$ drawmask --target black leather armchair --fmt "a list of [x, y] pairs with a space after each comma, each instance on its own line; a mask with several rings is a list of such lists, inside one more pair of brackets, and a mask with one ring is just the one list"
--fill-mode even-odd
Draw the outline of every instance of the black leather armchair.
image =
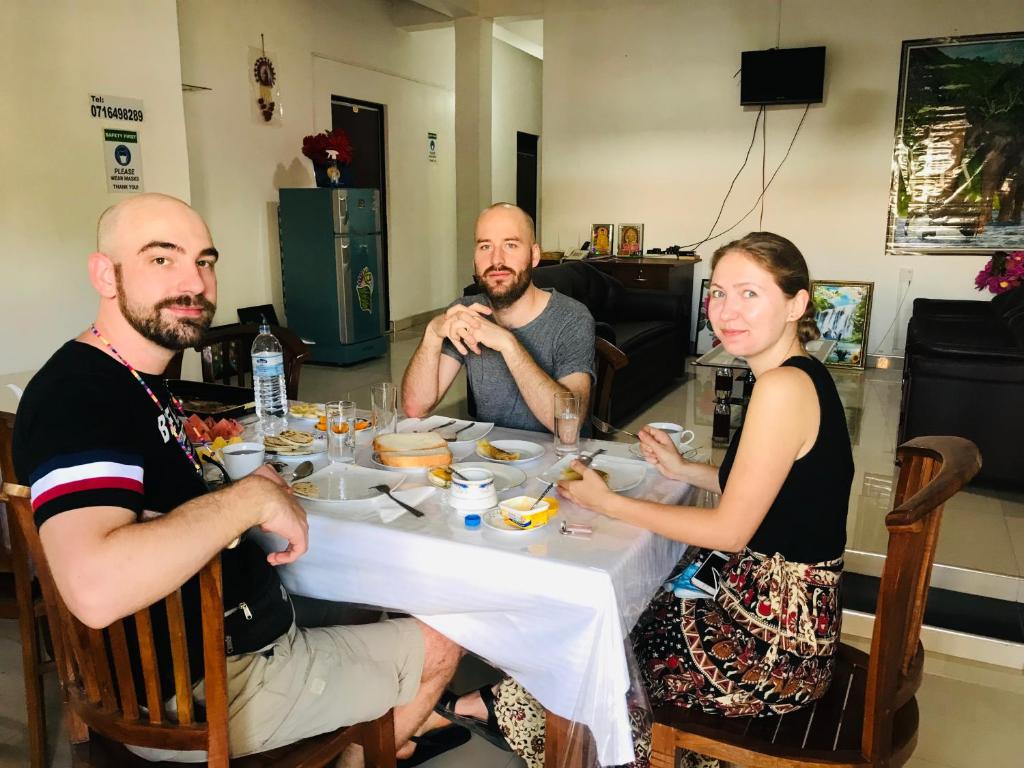
[[921, 435], [957, 435], [972, 440], [982, 452], [982, 468], [974, 480], [981, 483], [1024, 488], [1024, 451], [1020, 448], [1024, 429], [1024, 286], [986, 301], [916, 299], [908, 328], [898, 443]]
[[[533, 283], [542, 288], [552, 288], [586, 305], [595, 319], [597, 335], [613, 343], [629, 357], [629, 363], [616, 374], [613, 384], [610, 410], [611, 422], [620, 425], [650, 405], [654, 398], [676, 382], [683, 373], [689, 338], [690, 297], [665, 291], [628, 289], [616, 279], [581, 261], [569, 261], [536, 269], [533, 274]], [[465, 288], [464, 295], [477, 294], [480, 290], [475, 284]]]

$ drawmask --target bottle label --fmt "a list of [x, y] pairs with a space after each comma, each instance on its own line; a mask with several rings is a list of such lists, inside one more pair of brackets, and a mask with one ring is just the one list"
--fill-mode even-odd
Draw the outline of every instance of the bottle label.
[[280, 376], [284, 375], [283, 354], [279, 352], [277, 353], [259, 353], [253, 356], [253, 374], [254, 378], [268, 378]]

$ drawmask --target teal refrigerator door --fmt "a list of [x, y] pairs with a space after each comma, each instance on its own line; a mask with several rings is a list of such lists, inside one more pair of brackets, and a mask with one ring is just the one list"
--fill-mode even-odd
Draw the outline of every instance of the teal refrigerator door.
[[335, 233], [339, 235], [358, 235], [375, 234], [380, 232], [379, 192], [375, 189], [332, 189], [332, 212]]
[[382, 309], [381, 272], [379, 234], [338, 236], [336, 253], [338, 282], [339, 340], [343, 345], [364, 341], [384, 334], [384, 314]]

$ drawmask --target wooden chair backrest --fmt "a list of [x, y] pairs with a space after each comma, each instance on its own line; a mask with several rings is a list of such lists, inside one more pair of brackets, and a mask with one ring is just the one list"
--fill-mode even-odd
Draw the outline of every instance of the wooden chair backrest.
[[[171, 694], [160, 689], [157, 653], [149, 609], [144, 609], [101, 630], [88, 627], [72, 615], [57, 590], [33, 518], [29, 488], [16, 483], [10, 437], [12, 421], [0, 417], [0, 469], [3, 473], [3, 491], [15, 526], [36, 566], [54, 646], [54, 653], [62, 691], [71, 715], [69, 728], [72, 741], [82, 742], [89, 738], [85, 726], [114, 741], [147, 747], [182, 750], [207, 750], [212, 768], [225, 768], [228, 764], [228, 715], [220, 558], [214, 558], [199, 573], [205, 673], [205, 707], [196, 707], [185, 637], [185, 622], [180, 589], [156, 605], [166, 613], [170, 632], [171, 661], [174, 669], [176, 715], [170, 716], [165, 701]], [[135, 650], [141, 662], [145, 700], [138, 699], [129, 656], [127, 622], [134, 622], [137, 638]]]
[[596, 380], [591, 399], [591, 413], [602, 420], [610, 423], [612, 387], [616, 373], [628, 364], [629, 358], [623, 351], [610, 342], [600, 337], [595, 337], [596, 365]]
[[920, 684], [923, 664], [923, 652], [920, 637], [944, 503], [974, 477], [981, 467], [980, 453], [973, 443], [961, 437], [921, 437], [902, 444], [897, 451], [897, 462], [900, 467], [894, 497], [894, 508], [886, 517], [889, 541], [876, 607], [866, 687], [861, 751], [869, 760], [887, 754], [892, 737], [893, 714], [914, 695]]
[[[196, 350], [200, 353], [203, 381], [210, 383], [220, 383], [246, 387], [252, 387], [251, 349], [253, 341], [259, 333], [259, 325], [254, 323], [225, 325], [210, 328]], [[301, 338], [285, 327], [270, 325], [271, 331], [282, 345], [287, 394], [290, 399], [297, 399], [302, 363], [308, 358], [308, 348]], [[167, 367], [164, 376], [170, 379], [180, 378], [182, 353], [178, 353]]]
[[[14, 535], [7, 510], [4, 501], [0, 501], [0, 573], [14, 573], [14, 567], [11, 548], [13, 541], [10, 537]], [[14, 414], [7, 412], [0, 411], [0, 454], [11, 455], [12, 449]], [[0, 466], [0, 483], [13, 477], [13, 470], [5, 466]], [[12, 474], [8, 477], [9, 470]]]

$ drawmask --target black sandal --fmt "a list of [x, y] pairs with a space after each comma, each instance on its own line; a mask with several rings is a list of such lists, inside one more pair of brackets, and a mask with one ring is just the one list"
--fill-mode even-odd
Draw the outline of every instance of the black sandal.
[[512, 749], [506, 740], [499, 727], [494, 708], [494, 695], [490, 685], [486, 685], [477, 690], [480, 695], [488, 714], [487, 720], [483, 721], [473, 717], [455, 714], [455, 706], [459, 696], [445, 689], [435, 707], [434, 711], [455, 723], [465, 727], [499, 748], [510, 753]]
[[413, 768], [439, 755], [461, 746], [470, 740], [471, 734], [467, 728], [457, 725], [452, 725], [428, 732], [418, 736], [414, 736], [410, 739], [418, 746], [410, 757], [397, 760], [397, 768]]

